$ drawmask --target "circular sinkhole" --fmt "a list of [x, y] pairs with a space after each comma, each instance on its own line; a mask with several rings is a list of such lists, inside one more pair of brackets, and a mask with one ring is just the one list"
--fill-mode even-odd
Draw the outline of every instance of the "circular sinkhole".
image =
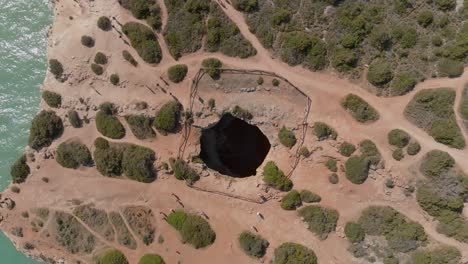
[[225, 113], [217, 123], [202, 130], [201, 141], [201, 150], [200, 157], [208, 167], [225, 175], [241, 178], [256, 175], [256, 169], [262, 164], [268, 153], [271, 146], [267, 137], [263, 134], [259, 128], [231, 115], [230, 113]]

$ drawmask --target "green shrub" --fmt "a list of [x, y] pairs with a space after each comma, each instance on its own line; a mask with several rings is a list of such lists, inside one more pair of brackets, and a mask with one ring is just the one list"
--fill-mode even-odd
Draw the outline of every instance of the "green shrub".
[[95, 148], [98, 149], [106, 149], [110, 147], [110, 146], [109, 142], [105, 139], [101, 137], [99, 137], [95, 139], [94, 144]]
[[464, 68], [464, 64], [461, 62], [450, 59], [442, 59], [438, 64], [438, 75], [441, 77], [448, 77], [453, 78], [461, 76], [463, 73]]
[[349, 94], [342, 100], [341, 104], [356, 120], [363, 123], [367, 122], [371, 122], [375, 121], [379, 119], [379, 115], [377, 111], [365, 101], [360, 97], [354, 94]]
[[398, 148], [396, 149], [392, 152], [392, 156], [395, 160], [399, 161], [403, 159], [404, 157], [404, 153], [402, 148]]
[[56, 79], [60, 79], [62, 77], [64, 70], [62, 64], [56, 59], [50, 59], [49, 62], [49, 69], [52, 74], [53, 74]]
[[182, 109], [182, 105], [177, 101], [171, 101], [162, 106], [156, 115], [153, 125], [157, 129], [163, 133], [175, 133], [178, 126]]
[[445, 264], [460, 263], [461, 257], [461, 253], [457, 248], [448, 246], [443, 246], [430, 250], [419, 250], [415, 252], [411, 255], [411, 259], [413, 264]]
[[392, 129], [388, 134], [388, 141], [390, 145], [396, 146], [400, 148], [402, 148], [408, 145], [410, 141], [411, 138], [409, 134], [406, 132], [400, 129]]
[[152, 30], [146, 26], [140, 23], [134, 22], [129, 22], [124, 24], [122, 28], [123, 33], [128, 37], [130, 41], [132, 46], [137, 52], [144, 61], [148, 63], [159, 63], [162, 58], [162, 52], [156, 37]]
[[42, 99], [51, 107], [56, 108], [60, 108], [62, 102], [62, 98], [60, 94], [50, 91], [46, 91], [48, 90], [42, 92]]
[[126, 115], [125, 118], [130, 127], [131, 130], [135, 137], [141, 140], [147, 139], [150, 138], [154, 138], [156, 135], [152, 128], [152, 119], [144, 115]]
[[31, 125], [29, 137], [29, 146], [36, 150], [40, 150], [44, 147], [50, 146], [53, 140], [57, 138], [62, 135], [63, 129], [63, 124], [61, 118], [56, 115], [54, 111], [47, 111], [43, 110], [37, 115], [33, 118]]
[[411, 74], [405, 73], [400, 73], [395, 75], [395, 77], [392, 82], [390, 87], [390, 91], [391, 95], [396, 96], [404, 95], [405, 94], [411, 91], [415, 87], [417, 83], [417, 79]]
[[10, 174], [12, 178], [13, 183], [23, 183], [26, 179], [30, 173], [30, 168], [26, 162], [27, 162], [26, 157], [27, 156], [23, 155], [11, 166], [10, 170]]
[[98, 20], [97, 22], [97, 26], [102, 30], [105, 31], [109, 31], [112, 27], [112, 26], [111, 22], [109, 18], [105, 16], [101, 16]]
[[118, 74], [114, 73], [115, 74], [111, 74], [110, 79], [111, 84], [115, 85], [116, 87], [120, 82], [120, 78]]
[[105, 252], [99, 257], [98, 264], [127, 264], [129, 263], [127, 259], [123, 253], [117, 250], [113, 249], [109, 250], [108, 250]]
[[366, 158], [362, 157], [354, 156], [348, 159], [345, 164], [346, 176], [348, 180], [355, 184], [361, 184], [365, 182], [368, 176], [369, 170], [369, 162]]
[[360, 155], [369, 161], [371, 165], [377, 165], [381, 160], [381, 155], [375, 143], [370, 140], [364, 140], [359, 143], [360, 149], [362, 155]]
[[392, 80], [394, 76], [393, 75], [392, 67], [389, 63], [383, 62], [374, 62], [376, 63], [372, 63], [369, 67], [369, 70], [367, 74], [367, 78], [370, 83], [378, 87], [382, 87], [384, 86]]
[[149, 25], [155, 29], [159, 30], [162, 24], [161, 17], [161, 10], [159, 6], [156, 1], [152, 0], [132, 0], [127, 3], [123, 4], [121, 1], [121, 5], [125, 8], [130, 9], [134, 17], [138, 19], [145, 19]]
[[[468, 121], [468, 86], [464, 89], [463, 93], [462, 100], [460, 104], [460, 111], [459, 109], [462, 118]], [[467, 9], [468, 11], [468, 6]]]
[[156, 254], [146, 254], [142, 256], [139, 261], [138, 264], [165, 264], [165, 263], [162, 257]]
[[459, 127], [455, 120], [451, 119], [452, 120], [435, 120], [432, 124], [429, 134], [438, 142], [451, 147], [459, 149], [464, 149], [466, 144], [463, 136]]
[[303, 146], [299, 151], [299, 155], [305, 158], [308, 158], [311, 154], [311, 153], [308, 149], [307, 147]]
[[320, 239], [326, 239], [329, 233], [335, 230], [339, 216], [338, 212], [333, 209], [310, 205], [303, 208], [298, 211], [298, 215], [303, 218], [303, 221], [308, 224], [308, 229], [312, 232], [319, 236]]
[[318, 195], [310, 191], [306, 190], [302, 190], [300, 193], [300, 198], [302, 202], [309, 203], [317, 203], [321, 201], [321, 197]]
[[421, 12], [420, 12], [417, 18], [418, 23], [422, 26], [425, 27], [429, 26], [433, 21], [434, 19], [434, 15], [431, 10], [425, 10]]
[[352, 243], [357, 243], [362, 242], [365, 238], [366, 235], [364, 230], [359, 223], [349, 222], [345, 225], [344, 231], [347, 239]]
[[238, 118], [245, 120], [249, 120], [253, 119], [253, 115], [247, 110], [237, 105], [233, 108], [232, 113], [233, 115]]
[[350, 157], [356, 150], [356, 146], [348, 142], [344, 142], [340, 145], [339, 150], [340, 154], [346, 157]]
[[258, 77], [257, 82], [258, 85], [262, 85], [264, 82], [264, 81], [263, 77], [259, 76], [261, 77]]
[[215, 108], [216, 104], [216, 103], [215, 99], [211, 98], [208, 100], [208, 106], [210, 110], [213, 110]]
[[76, 128], [80, 128], [82, 126], [82, 122], [79, 116], [77, 111], [73, 110], [70, 110], [67, 115], [68, 115], [68, 117], [69, 121], [72, 126], [72, 127]]
[[278, 87], [280, 83], [281, 82], [277, 79], [276, 78], [272, 79], [272, 84], [274, 87]]
[[202, 65], [205, 69], [207, 74], [213, 79], [217, 79], [220, 77], [221, 71], [220, 69], [223, 65], [221, 61], [215, 58], [207, 58], [202, 61]]
[[176, 64], [178, 65], [171, 66], [168, 70], [168, 76], [171, 81], [175, 83], [179, 83], [179, 82], [183, 81], [188, 71], [188, 69], [187, 65], [183, 64]]
[[148, 148], [140, 146], [135, 145], [131, 145], [126, 147], [123, 153], [122, 158], [122, 169], [126, 176], [130, 179], [141, 182], [148, 183], [154, 181], [156, 176], [153, 164], [155, 160], [155, 152]]
[[289, 191], [292, 189], [293, 185], [292, 181], [285, 176], [283, 172], [276, 165], [273, 161], [268, 161], [263, 170], [263, 178], [264, 182], [273, 187], [279, 190], [284, 191]]
[[233, 0], [233, 5], [237, 10], [242, 11], [249, 12], [256, 11], [258, 7], [258, 0]]
[[284, 196], [281, 202], [281, 207], [286, 210], [294, 210], [302, 205], [300, 193], [298, 191], [294, 190], [293, 190]]
[[64, 142], [59, 145], [56, 152], [56, 161], [62, 166], [66, 168], [76, 169], [81, 166], [92, 166], [93, 162], [90, 152], [86, 145], [76, 141], [72, 141], [68, 142]]
[[290, 130], [283, 126], [279, 132], [278, 135], [280, 142], [282, 145], [288, 148], [291, 148], [296, 144], [297, 140], [295, 134]]
[[104, 71], [103, 67], [97, 64], [93, 63], [92, 65], [91, 63], [91, 70], [92, 70], [94, 74], [98, 75], [102, 75]]
[[131, 53], [126, 50], [124, 50], [123, 52], [122, 50], [122, 55], [124, 59], [134, 66], [136, 67], [138, 64], [138, 63], [131, 54]]
[[290, 65], [294, 65], [303, 64], [307, 67], [313, 70], [322, 70], [327, 64], [327, 51], [325, 43], [319, 38], [311, 35], [305, 32], [297, 31], [293, 31], [284, 34], [281, 39], [281, 47], [279, 53], [282, 60]]
[[389, 257], [384, 257], [383, 262], [383, 264], [399, 264], [399, 260], [396, 257], [392, 256], [387, 256]]
[[374, 27], [369, 36], [369, 41], [371, 45], [375, 48], [380, 51], [387, 50], [391, 47], [392, 41], [390, 34], [387, 31], [384, 27]]
[[[214, 243], [216, 235], [207, 221], [198, 215], [188, 214], [184, 212], [176, 211], [168, 215], [168, 222], [175, 228], [180, 232], [183, 243], [189, 243], [197, 249], [206, 247]], [[172, 216], [173, 214], [177, 214], [177, 216]], [[185, 213], [185, 217], [183, 216]]]
[[314, 133], [318, 138], [320, 140], [324, 140], [330, 138], [334, 140], [336, 139], [338, 135], [336, 131], [331, 127], [325, 123], [321, 122], [315, 122], [314, 125]]
[[337, 162], [335, 159], [331, 158], [329, 159], [328, 159], [326, 163], [325, 164], [325, 165], [329, 170], [333, 172], [337, 172], [338, 171]]
[[350, 71], [356, 67], [359, 59], [357, 55], [353, 50], [345, 49], [339, 49], [335, 51], [331, 60], [331, 63], [334, 68], [340, 72], [346, 72]]
[[93, 39], [92, 37], [85, 35], [84, 34], [81, 38], [81, 44], [89, 48], [94, 47], [95, 43], [94, 37]]
[[99, 64], [104, 65], [108, 63], [108, 61], [107, 57], [104, 53], [100, 52], [96, 53], [96, 54], [94, 58], [94, 62], [97, 64]]
[[444, 11], [448, 11], [454, 9], [456, 6], [456, 0], [435, 0], [435, 4], [436, 4], [438, 8]]
[[[105, 110], [101, 110], [97, 112], [96, 117], [96, 126], [98, 131], [103, 135], [110, 138], [115, 139], [120, 139], [124, 137], [125, 135], [125, 129], [122, 124], [118, 119], [118, 118], [114, 116], [113, 112], [114, 110], [110, 112]], [[112, 103], [111, 106], [113, 107]]]
[[96, 149], [94, 152], [94, 158], [97, 170], [103, 175], [110, 177], [120, 176], [122, 173], [122, 163], [123, 153], [124, 149], [120, 147], [116, 146], [109, 146], [109, 144], [106, 140], [107, 144], [103, 141], [98, 138], [95, 142]]
[[421, 163], [420, 167], [420, 171], [427, 177], [436, 177], [447, 171], [452, 168], [455, 164], [455, 160], [446, 152], [438, 150], [432, 150], [425, 155]]
[[173, 171], [174, 171], [174, 176], [179, 180], [185, 180], [188, 184], [192, 184], [199, 180], [201, 178], [200, 177], [196, 171], [189, 166], [186, 162], [180, 159], [170, 159], [169, 162]]
[[337, 174], [335, 173], [331, 174], [328, 178], [330, 183], [333, 184], [338, 184], [339, 182], [339, 178]]
[[411, 141], [408, 145], [407, 150], [407, 154], [412, 156], [416, 155], [420, 152], [421, 148], [420, 144], [416, 141]]
[[291, 263], [312, 264], [317, 264], [317, 258], [314, 252], [310, 249], [303, 246], [299, 244], [293, 243], [287, 242], [289, 243], [284, 243], [274, 250], [274, 257], [273, 264], [287, 264]]
[[264, 256], [269, 245], [269, 242], [261, 237], [261, 236], [253, 234], [249, 232], [245, 231], [240, 234], [239, 239], [240, 246], [243, 251], [248, 255], [253, 257], [260, 258]]

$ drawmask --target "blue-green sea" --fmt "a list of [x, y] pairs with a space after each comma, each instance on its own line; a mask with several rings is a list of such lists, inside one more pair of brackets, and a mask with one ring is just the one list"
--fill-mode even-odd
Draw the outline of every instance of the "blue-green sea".
[[[52, 10], [48, 0], [0, 0], [0, 190], [4, 189], [10, 182], [9, 168], [12, 162], [21, 155], [27, 142], [28, 130], [31, 120], [39, 108], [40, 97], [39, 88], [44, 79], [47, 66], [46, 51], [46, 32], [52, 21]], [[21, 253], [15, 250], [11, 242], [0, 231], [0, 264], [37, 264], [40, 263], [27, 258]]]

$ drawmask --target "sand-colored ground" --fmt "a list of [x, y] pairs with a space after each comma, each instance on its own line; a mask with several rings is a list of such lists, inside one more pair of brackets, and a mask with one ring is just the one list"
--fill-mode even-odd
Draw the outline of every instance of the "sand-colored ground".
[[[226, 68], [256, 69], [274, 72], [284, 77], [301, 89], [312, 101], [308, 122], [323, 121], [334, 127], [340, 135], [339, 141], [345, 140], [355, 144], [364, 139], [370, 139], [376, 143], [386, 162], [386, 168], [378, 171], [363, 185], [355, 185], [346, 180], [340, 171], [340, 184], [332, 185], [327, 180], [329, 173], [323, 164], [327, 156], [333, 156], [344, 161], [336, 151], [336, 142], [324, 141], [318, 142], [309, 130], [304, 145], [316, 150], [310, 158], [302, 160], [292, 175], [295, 188], [312, 190], [323, 197], [322, 205], [337, 209], [340, 214], [337, 231], [323, 241], [307, 230], [295, 212], [282, 210], [274, 198], [263, 205], [194, 190], [161, 171], [156, 181], [148, 185], [121, 179], [113, 179], [101, 176], [94, 167], [71, 170], [62, 168], [52, 159], [42, 159], [40, 154], [36, 154], [36, 161], [31, 163], [32, 173], [27, 182], [21, 185], [19, 195], [6, 190], [2, 195], [14, 199], [17, 206], [14, 211], [0, 210], [4, 220], [0, 226], [20, 248], [23, 241], [32, 241], [37, 248], [29, 253], [37, 257], [40, 253], [69, 261], [79, 259], [84, 262], [91, 261], [87, 256], [69, 254], [52, 243], [52, 239], [25, 228], [23, 239], [8, 234], [13, 226], [29, 226], [28, 220], [22, 219], [18, 214], [32, 208], [43, 207], [71, 212], [73, 198], [109, 211], [119, 211], [126, 205], [144, 205], [152, 209], [155, 215], [156, 236], [164, 236], [164, 243], [145, 246], [139, 241], [137, 250], [129, 250], [115, 243], [102, 242], [108, 246], [121, 249], [133, 264], [145, 253], [158, 253], [169, 263], [258, 263], [241, 252], [236, 238], [241, 232], [255, 226], [270, 243], [264, 263], [272, 259], [273, 249], [284, 242], [298, 242], [315, 250], [320, 263], [359, 263], [347, 250], [348, 245], [342, 230], [345, 223], [358, 217], [362, 209], [370, 205], [390, 205], [411, 219], [423, 225], [430, 238], [435, 241], [457, 247], [462, 252], [464, 259], [468, 259], [468, 245], [443, 236], [436, 231], [436, 224], [417, 204], [414, 197], [404, 197], [402, 188], [386, 189], [383, 184], [388, 177], [395, 178], [400, 188], [414, 179], [418, 161], [428, 150], [439, 149], [450, 153], [464, 171], [468, 172], [468, 151], [453, 149], [436, 142], [425, 132], [406, 120], [403, 113], [405, 107], [418, 90], [450, 86], [457, 91], [457, 110], [464, 85], [468, 82], [468, 70], [458, 79], [432, 79], [419, 84], [412, 92], [404, 96], [389, 98], [376, 97], [359, 87], [365, 83], [353, 83], [328, 72], [312, 72], [300, 67], [291, 67], [272, 57], [249, 30], [242, 15], [223, 0], [227, 8], [223, 9], [257, 50], [257, 55], [247, 59], [232, 58], [216, 53], [197, 52], [183, 57], [177, 62], [170, 56], [161, 34], [157, 34], [164, 58], [158, 66], [146, 65], [137, 55], [135, 51], [124, 43], [115, 30], [104, 32], [96, 27], [97, 17], [104, 15], [114, 17], [121, 23], [135, 20], [130, 13], [119, 6], [116, 0], [59, 0], [54, 5], [55, 19], [49, 35], [49, 57], [60, 59], [69, 75], [68, 81], [60, 84], [48, 73], [43, 89], [57, 91], [64, 97], [63, 109], [57, 111], [62, 117], [71, 106], [79, 109], [80, 114], [93, 118], [93, 107], [105, 101], [115, 102], [123, 113], [139, 112], [131, 107], [135, 102], [146, 101], [150, 107], [146, 112], [152, 114], [173, 95], [185, 105], [189, 103], [189, 92], [191, 81], [200, 68], [201, 60], [207, 57], [221, 58]], [[170, 193], [177, 193], [187, 209], [206, 212], [217, 237], [213, 246], [197, 250], [181, 243], [176, 232], [158, 214], [180, 207]], [[387, 133], [393, 128], [400, 128], [410, 133], [422, 146], [421, 154], [398, 162], [392, 159], [391, 150], [387, 142]], [[340, 105], [340, 100], [350, 92], [360, 95], [380, 113], [380, 120], [371, 124], [359, 124]], [[124, 121], [128, 135], [120, 141], [144, 145], [155, 150], [158, 163], [176, 155], [182, 135], [160, 136], [151, 141], [139, 141], [132, 134]], [[67, 126], [62, 137], [52, 144], [51, 149], [67, 139], [78, 137], [88, 146], [100, 135], [92, 122], [79, 130]], [[165, 85], [160, 76], [167, 80], [166, 69], [177, 63], [188, 64], [189, 72], [183, 83]], [[97, 77], [91, 72], [89, 64], [98, 50], [109, 56], [109, 63], [103, 76]], [[140, 63], [136, 69], [122, 59], [121, 53], [124, 49], [129, 50]], [[94, 48], [86, 48], [79, 43], [83, 34], [94, 36], [97, 42]], [[107, 78], [115, 72], [119, 73], [122, 83], [118, 88], [110, 84]], [[467, 141], [468, 133], [457, 112], [457, 121]], [[162, 0], [158, 0], [163, 12], [163, 24], [168, 16]], [[287, 171], [289, 162], [279, 162], [280, 167]], [[78, 98], [84, 98], [90, 110], [78, 102]], [[260, 212], [266, 217], [262, 221], [255, 213]], [[168, 93], [163, 93], [157, 86], [165, 87]], [[49, 184], [42, 181], [43, 177], [49, 177]], [[235, 190], [242, 196], [242, 187]], [[213, 176], [202, 179], [209, 182]]]

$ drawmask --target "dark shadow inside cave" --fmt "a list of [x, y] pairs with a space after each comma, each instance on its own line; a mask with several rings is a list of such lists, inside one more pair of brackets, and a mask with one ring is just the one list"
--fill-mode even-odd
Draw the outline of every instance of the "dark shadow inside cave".
[[202, 130], [201, 143], [201, 150], [200, 157], [208, 167], [225, 175], [241, 178], [251, 176], [256, 174], [256, 169], [261, 165], [268, 153], [271, 146], [267, 137], [263, 134], [259, 128], [231, 115], [230, 113], [225, 113], [217, 123]]

